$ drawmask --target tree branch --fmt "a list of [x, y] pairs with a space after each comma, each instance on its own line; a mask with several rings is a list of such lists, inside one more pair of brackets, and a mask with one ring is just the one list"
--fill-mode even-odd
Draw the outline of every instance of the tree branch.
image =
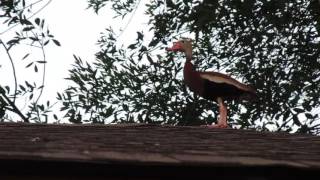
[[16, 107], [15, 103], [10, 100], [9, 97], [6, 96], [4, 92], [0, 92], [3, 97], [4, 97], [7, 102], [13, 109], [7, 109], [19, 115], [23, 120], [25, 122], [29, 123], [29, 119], [24, 116], [20, 110]]
[[[41, 89], [39, 95], [36, 100], [35, 103], [35, 104], [37, 111], [37, 115], [39, 119], [39, 121], [41, 121], [39, 111], [37, 105], [39, 100], [43, 93], [44, 85], [45, 81], [46, 69], [46, 64], [47, 63], [43, 63], [43, 71], [42, 82]], [[41, 48], [43, 57], [43, 61], [45, 62], [46, 61], [46, 57], [44, 49], [44, 45], [42, 41], [41, 43]]]
[[13, 60], [9, 52], [9, 50], [1, 39], [0, 38], [0, 42], [4, 48], [11, 63], [12, 68], [13, 72], [14, 79], [15, 83], [14, 95], [13, 104], [15, 104], [16, 97], [17, 93], [17, 79], [16, 72]]

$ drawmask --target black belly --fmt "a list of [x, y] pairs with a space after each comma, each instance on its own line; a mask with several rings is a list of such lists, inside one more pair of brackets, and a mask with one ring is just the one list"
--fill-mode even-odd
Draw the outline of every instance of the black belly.
[[204, 88], [203, 97], [207, 99], [214, 100], [216, 100], [217, 97], [221, 97], [224, 99], [228, 100], [235, 99], [241, 96], [241, 95], [246, 92], [240, 89], [235, 86], [225, 83], [217, 83], [207, 80], [205, 80], [204, 83]]

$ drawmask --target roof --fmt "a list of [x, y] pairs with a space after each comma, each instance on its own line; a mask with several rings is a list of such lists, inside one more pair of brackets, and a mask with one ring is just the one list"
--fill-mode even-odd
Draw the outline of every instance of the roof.
[[[129, 175], [137, 175], [169, 176], [173, 174], [190, 176], [194, 173], [199, 171], [207, 175], [234, 177], [239, 176], [239, 174], [261, 176], [269, 171], [285, 177], [287, 169], [292, 172], [290, 176], [296, 173], [302, 175], [320, 170], [320, 137], [311, 135], [259, 132], [248, 130], [222, 129], [211, 129], [204, 127], [189, 127], [136, 124], [112, 125], [50, 125], [46, 124], [2, 123], [0, 127], [0, 166], [10, 172], [18, 173], [24, 172], [28, 173], [37, 172], [56, 174], [58, 172], [65, 174], [70, 173], [74, 175], [88, 173], [105, 175], [111, 172], [121, 175], [125, 172]], [[226, 169], [237, 173], [226, 173]], [[196, 176], [202, 175], [197, 172]]]

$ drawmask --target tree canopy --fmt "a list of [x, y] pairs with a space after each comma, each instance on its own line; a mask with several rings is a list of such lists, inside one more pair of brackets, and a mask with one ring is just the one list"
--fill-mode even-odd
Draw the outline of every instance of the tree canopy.
[[[170, 42], [181, 35], [193, 35], [195, 49], [194, 62], [199, 70], [211, 70], [225, 72], [251, 85], [257, 89], [259, 101], [255, 103], [246, 103], [241, 105], [237, 102], [229, 102], [229, 120], [233, 127], [267, 130], [310, 132], [318, 133], [319, 123], [319, 116], [315, 111], [319, 106], [319, 64], [319, 11], [320, 7], [317, 1], [303, 0], [293, 2], [285, 0], [248, 0], [240, 1], [236, 0], [222, 1], [157, 0], [146, 2], [149, 31], [139, 31], [135, 42], [127, 47], [117, 46], [117, 37], [112, 28], [108, 28], [98, 43], [102, 49], [96, 55], [96, 60], [94, 64], [84, 63], [79, 57], [75, 57], [76, 61], [69, 78], [75, 84], [58, 96], [64, 103], [63, 110], [67, 110], [67, 115], [73, 122], [94, 122], [103, 123], [109, 120], [113, 122], [126, 122], [159, 123], [185, 125], [195, 125], [209, 123], [216, 121], [217, 108], [214, 103], [201, 98], [190, 92], [185, 86], [182, 80], [182, 74], [183, 58], [175, 58], [161, 50]], [[89, 7], [96, 12], [102, 11], [105, 5], [111, 5], [116, 13], [121, 17], [129, 16], [139, 4], [141, 0], [116, 1], [112, 0], [89, 0]], [[151, 41], [145, 40], [144, 33], [154, 33]]]

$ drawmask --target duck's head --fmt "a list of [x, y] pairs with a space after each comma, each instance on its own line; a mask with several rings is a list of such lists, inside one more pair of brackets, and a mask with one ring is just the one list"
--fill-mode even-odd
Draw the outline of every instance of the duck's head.
[[180, 52], [186, 52], [184, 53], [191, 51], [192, 51], [192, 40], [189, 38], [183, 38], [178, 41], [173, 43], [173, 46], [170, 48], [166, 48], [167, 51]]

